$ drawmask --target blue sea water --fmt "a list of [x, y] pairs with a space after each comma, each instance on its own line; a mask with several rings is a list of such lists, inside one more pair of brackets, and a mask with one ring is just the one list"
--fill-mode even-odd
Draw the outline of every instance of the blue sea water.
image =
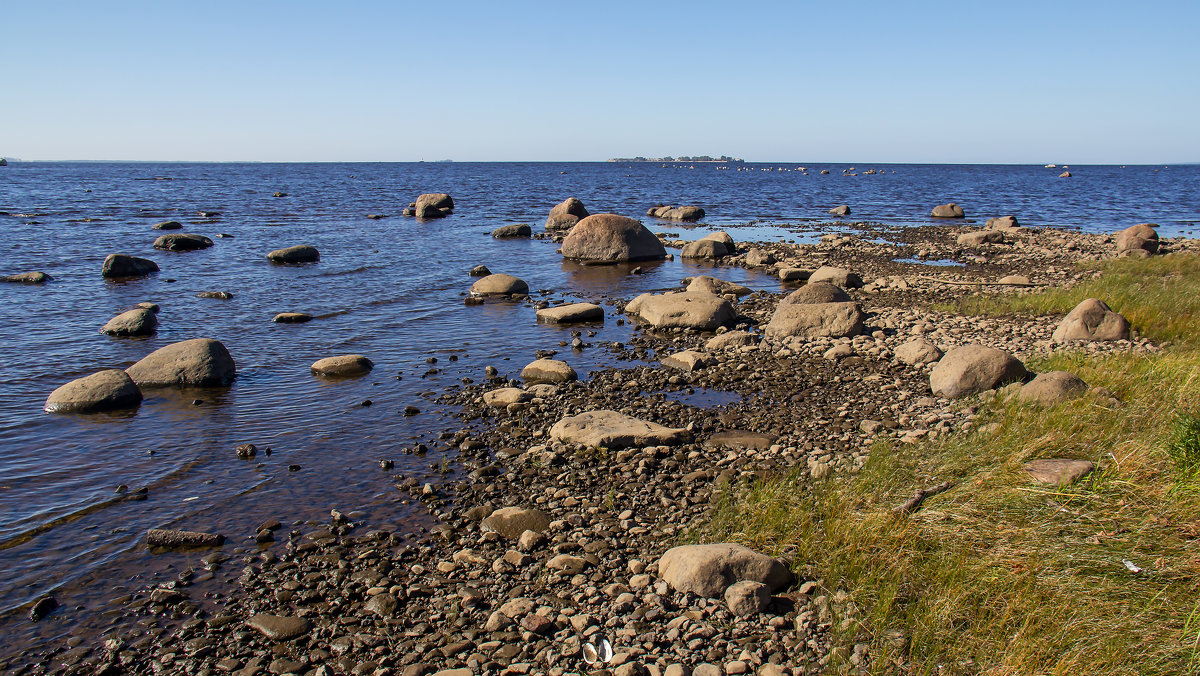
[[[223, 532], [243, 548], [261, 521], [323, 518], [331, 508], [366, 511], [373, 522], [409, 523], [417, 516], [395, 506], [393, 480], [377, 461], [394, 458], [397, 473], [431, 477], [431, 460], [402, 453], [420, 441], [436, 449], [440, 432], [461, 426], [434, 398], [466, 377], [481, 379], [486, 364], [514, 377], [539, 349], [555, 349], [579, 371], [616, 363], [601, 344], [630, 337], [611, 314], [613, 300], [676, 286], [685, 275], [712, 274], [760, 289], [779, 291], [778, 281], [749, 271], [680, 261], [646, 264], [640, 276], [619, 268], [586, 268], [562, 261], [550, 240], [493, 240], [488, 233], [500, 225], [526, 221], [538, 232], [551, 206], [574, 195], [593, 213], [614, 212], [641, 219], [653, 229], [695, 239], [705, 230], [737, 226], [738, 240], [798, 239], [797, 228], [819, 235], [833, 205], [850, 204], [856, 221], [923, 226], [935, 204], [953, 201], [963, 205], [971, 222], [1012, 213], [1025, 225], [1104, 232], [1141, 222], [1157, 222], [1163, 236], [1190, 234], [1200, 219], [1200, 166], [1074, 166], [1071, 178], [1058, 178], [1061, 167], [985, 165], [502, 163], [323, 164], [13, 163], [0, 172], [0, 276], [38, 269], [54, 277], [46, 286], [0, 285], [0, 571], [0, 634], [17, 642], [65, 633], [78, 616], [60, 612], [36, 626], [19, 619], [19, 608], [49, 591], [68, 604], [92, 607], [115, 587], [136, 585], [141, 576], [185, 564], [182, 556], [150, 554], [141, 543], [146, 529], [163, 526]], [[195, 337], [219, 338], [232, 351], [240, 376], [231, 388], [201, 392], [151, 392], [135, 414], [87, 416], [45, 415], [41, 405], [54, 387], [102, 368], [127, 366], [160, 346]], [[462, 304], [475, 264], [526, 279], [535, 298], [606, 303], [607, 318], [587, 350], [569, 350], [570, 330], [537, 324], [528, 303]], [[161, 305], [159, 333], [148, 339], [110, 338], [97, 331], [111, 316], [145, 300]], [[309, 365], [322, 356], [363, 353], [376, 363], [369, 376], [334, 383], [310, 375]], [[181, 220], [184, 230], [214, 238], [210, 250], [174, 253], [154, 250], [153, 222]], [[113, 283], [100, 278], [101, 261], [112, 252], [157, 260], [162, 272], [140, 280]], [[423, 222], [400, 216], [401, 209], [423, 192], [450, 192], [457, 206], [449, 218]], [[709, 215], [695, 232], [642, 216], [657, 203], [699, 204]], [[267, 264], [267, 250], [308, 243], [322, 251], [319, 264], [287, 268]], [[301, 326], [273, 324], [272, 315], [285, 311], [309, 312], [317, 319]], [[272, 456], [239, 461], [233, 449], [244, 442], [274, 449]], [[118, 500], [117, 486], [149, 489], [145, 501]], [[196, 298], [201, 291], [230, 291], [232, 300]], [[401, 413], [410, 404], [422, 409], [416, 416]]]

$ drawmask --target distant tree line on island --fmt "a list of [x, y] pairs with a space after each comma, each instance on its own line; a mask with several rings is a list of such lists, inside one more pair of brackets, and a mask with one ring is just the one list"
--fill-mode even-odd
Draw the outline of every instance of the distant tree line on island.
[[608, 160], [608, 162], [719, 162], [742, 163], [744, 160], [723, 155], [719, 157], [715, 157], [704, 155], [699, 156], [690, 156], [650, 158], [640, 156], [631, 158], [613, 158]]

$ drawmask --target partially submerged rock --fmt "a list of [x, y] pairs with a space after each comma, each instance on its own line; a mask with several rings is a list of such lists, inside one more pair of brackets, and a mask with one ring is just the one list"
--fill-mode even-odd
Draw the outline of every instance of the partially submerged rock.
[[101, 274], [103, 278], [114, 279], [143, 277], [159, 270], [159, 266], [153, 261], [148, 259], [120, 254], [110, 254], [103, 262]]
[[135, 308], [114, 316], [101, 328], [101, 332], [113, 336], [147, 336], [155, 333], [158, 325], [157, 314], [148, 308]]
[[965, 213], [961, 206], [954, 203], [949, 203], [937, 206], [931, 211], [931, 216], [935, 218], [960, 219], [965, 217]]
[[575, 370], [566, 363], [560, 360], [546, 359], [539, 359], [525, 366], [521, 373], [522, 379], [530, 383], [558, 383], [576, 380], [578, 376]]
[[604, 318], [603, 309], [598, 305], [590, 303], [575, 303], [544, 308], [537, 311], [536, 316], [538, 322], [552, 324], [602, 322]]
[[221, 546], [225, 540], [224, 535], [210, 533], [169, 529], [150, 529], [147, 533], [147, 544], [151, 546], [164, 547], [198, 547]]
[[563, 241], [561, 251], [565, 258], [588, 264], [607, 264], [630, 261], [659, 260], [666, 258], [665, 248], [659, 239], [638, 221], [614, 214], [595, 214], [580, 220]]
[[720, 598], [729, 586], [741, 580], [749, 580], [763, 584], [772, 591], [785, 587], [791, 582], [792, 576], [787, 567], [778, 560], [738, 544], [722, 543], [701, 545], [686, 545], [673, 548], [667, 551], [658, 562], [659, 576], [677, 591], [694, 593], [706, 598]]
[[647, 215], [658, 218], [670, 220], [676, 220], [686, 222], [694, 222], [703, 219], [706, 214], [704, 209], [696, 205], [678, 206], [658, 205], [647, 210]]
[[1127, 340], [1130, 336], [1129, 322], [1120, 314], [1114, 311], [1105, 303], [1099, 299], [1089, 298], [1078, 304], [1059, 324], [1052, 335], [1052, 341], [1059, 344], [1075, 341], [1104, 341]]
[[514, 276], [500, 273], [484, 276], [473, 284], [470, 289], [470, 294], [477, 296], [507, 296], [528, 294], [529, 288], [526, 282]]
[[955, 399], [997, 388], [1005, 384], [1024, 380], [1029, 375], [1023, 364], [1012, 355], [1005, 351], [976, 344], [969, 344], [952, 349], [938, 363], [931, 373], [930, 378], [931, 389], [935, 394], [951, 399]]
[[182, 224], [176, 221], [169, 220], [167, 221], [160, 222], [151, 226], [152, 229], [164, 231], [177, 230], [182, 229]]
[[323, 358], [313, 363], [310, 368], [314, 374], [332, 377], [349, 377], [362, 375], [367, 373], [373, 369], [373, 364], [370, 359], [363, 355], [353, 354]]
[[851, 214], [851, 208], [847, 205], [840, 205], [830, 209], [828, 212], [830, 214], [840, 216], [847, 216]]
[[739, 297], [754, 293], [751, 289], [742, 285], [704, 275], [700, 275], [693, 278], [686, 278], [684, 282], [688, 293], [705, 293], [715, 295], [732, 294]]
[[701, 239], [695, 241], [689, 242], [682, 247], [681, 257], [685, 258], [704, 259], [714, 259], [723, 257], [729, 255], [729, 251], [725, 244], [719, 241], [707, 239]]
[[283, 312], [277, 314], [272, 318], [272, 322], [284, 324], [293, 324], [306, 323], [315, 319], [311, 314], [299, 312]]
[[316, 247], [309, 245], [297, 245], [272, 251], [267, 254], [267, 257], [270, 262], [277, 264], [298, 264], [319, 262], [320, 257], [319, 252]]
[[448, 215], [454, 211], [454, 202], [450, 195], [443, 193], [429, 193], [419, 195], [410, 208], [412, 212], [408, 214], [409, 210], [405, 210], [405, 215], [412, 215], [422, 219], [440, 218]]
[[32, 284], [41, 284], [52, 279], [50, 275], [39, 271], [33, 271], [11, 275], [0, 278], [0, 282], [9, 283]]
[[186, 234], [169, 234], [158, 237], [153, 243], [153, 247], [157, 249], [169, 251], [186, 251], [203, 249], [208, 248], [213, 246], [213, 242], [210, 238], [201, 235], [184, 233]]
[[531, 227], [528, 224], [522, 223], [498, 227], [492, 231], [491, 236], [498, 239], [531, 237], [532, 233]]
[[706, 293], [672, 292], [663, 294], [642, 294], [627, 304], [625, 310], [627, 314], [636, 316], [657, 328], [688, 328], [707, 331], [732, 323], [735, 317], [735, 313], [731, 304], [722, 297]]
[[555, 206], [551, 210], [544, 227], [547, 231], [568, 230], [581, 220], [590, 215], [582, 202], [576, 198], [572, 197]]
[[552, 426], [549, 432], [550, 438], [566, 443], [575, 443], [587, 446], [615, 448], [631, 446], [674, 445], [687, 442], [691, 437], [689, 430], [666, 427], [609, 410], [595, 410], [563, 418]]
[[47, 399], [44, 405], [45, 412], [60, 413], [90, 413], [135, 408], [142, 402], [143, 394], [131, 378], [124, 371], [117, 369], [107, 369], [85, 377], [74, 380], [54, 390]]
[[217, 340], [197, 338], [168, 345], [153, 352], [125, 370], [139, 387], [161, 387], [174, 386], [207, 387], [229, 385], [236, 376], [235, 363], [225, 346]]

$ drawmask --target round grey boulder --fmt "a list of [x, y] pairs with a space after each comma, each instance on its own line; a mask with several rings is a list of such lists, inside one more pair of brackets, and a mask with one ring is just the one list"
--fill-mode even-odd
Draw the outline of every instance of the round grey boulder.
[[841, 268], [829, 266], [822, 266], [812, 273], [808, 278], [808, 283], [827, 282], [846, 289], [859, 288], [863, 286], [863, 282], [860, 276], [857, 274]]
[[951, 399], [955, 399], [997, 388], [1008, 383], [1022, 381], [1027, 377], [1028, 373], [1023, 363], [1007, 352], [976, 344], [969, 344], [951, 350], [939, 361], [930, 374], [931, 389], [935, 394]]
[[158, 325], [156, 312], [150, 309], [138, 307], [119, 314], [109, 320], [100, 331], [110, 336], [147, 336], [155, 333]]
[[843, 289], [832, 283], [822, 281], [810, 282], [793, 292], [780, 301], [780, 305], [834, 303], [851, 302], [852, 298]]
[[199, 387], [227, 386], [236, 378], [236, 366], [229, 352], [221, 342], [211, 339], [197, 338], [168, 345], [153, 352], [127, 369], [126, 372], [139, 387], [163, 387], [176, 386]]
[[625, 312], [638, 317], [656, 328], [689, 328], [705, 331], [710, 331], [732, 323], [736, 315], [732, 305], [722, 297], [705, 292], [696, 293], [688, 292], [673, 292], [662, 294], [643, 294], [635, 298], [626, 305]]
[[1067, 401], [1080, 395], [1087, 391], [1089, 387], [1087, 383], [1073, 374], [1065, 371], [1053, 371], [1039, 374], [1031, 381], [1022, 386], [1018, 395], [1021, 400], [1046, 405], [1054, 405]]
[[520, 294], [528, 294], [529, 290], [527, 283], [516, 277], [505, 274], [492, 274], [481, 278], [470, 287], [470, 294], [477, 296], [510, 296]]
[[552, 208], [549, 213], [550, 217], [565, 215], [574, 216], [578, 221], [590, 215], [583, 202], [574, 197], [570, 197]]
[[159, 266], [152, 260], [120, 254], [110, 254], [103, 262], [101, 274], [103, 278], [115, 279], [143, 277], [159, 270]]
[[789, 337], [796, 336], [805, 338], [826, 337], [838, 338], [858, 335], [863, 332], [865, 315], [857, 303], [851, 302], [832, 302], [824, 303], [779, 305], [764, 330], [766, 335], [774, 337]]
[[154, 248], [169, 251], [188, 251], [208, 248], [213, 246], [213, 242], [210, 238], [200, 235], [183, 233], [181, 234], [169, 234], [158, 237], [153, 244]]
[[588, 264], [609, 264], [629, 261], [660, 260], [666, 257], [665, 248], [658, 238], [638, 221], [614, 214], [595, 214], [581, 220], [573, 227], [563, 242], [561, 252], [565, 258]]
[[271, 263], [288, 265], [319, 262], [320, 257], [319, 252], [316, 247], [309, 245], [297, 245], [289, 247], [275, 250], [268, 253], [267, 258]]
[[44, 405], [45, 412], [62, 413], [90, 413], [133, 408], [138, 406], [143, 398], [140, 389], [126, 373], [118, 369], [108, 369], [70, 382], [54, 390], [47, 399]]
[[714, 259], [723, 257], [729, 255], [729, 251], [727, 247], [723, 242], [707, 239], [701, 239], [695, 241], [689, 242], [683, 246], [681, 254], [682, 258], [701, 259]]
[[494, 532], [509, 540], [518, 540], [525, 531], [532, 531], [536, 533], [543, 533], [548, 528], [551, 521], [550, 516], [540, 510], [512, 506], [497, 509], [481, 521], [481, 528], [485, 531]]

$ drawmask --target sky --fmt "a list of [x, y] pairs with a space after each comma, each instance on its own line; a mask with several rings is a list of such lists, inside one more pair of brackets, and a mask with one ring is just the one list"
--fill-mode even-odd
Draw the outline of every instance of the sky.
[[765, 2], [494, 2], [322, 2], [254, 0], [187, 2], [37, 0], [0, 3], [0, 156], [34, 160], [303, 161], [597, 161], [612, 157], [725, 154], [753, 161], [1132, 164], [1200, 162], [1200, 2], [1011, 1]]

